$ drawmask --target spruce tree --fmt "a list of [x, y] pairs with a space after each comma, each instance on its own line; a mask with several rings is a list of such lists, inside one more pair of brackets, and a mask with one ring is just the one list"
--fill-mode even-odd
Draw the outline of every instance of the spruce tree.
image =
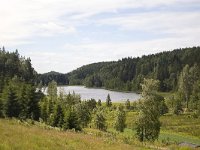
[[126, 115], [124, 110], [119, 108], [118, 109], [116, 112], [116, 115], [114, 124], [114, 128], [118, 131], [123, 132], [125, 127], [127, 126], [125, 125], [126, 119]]
[[110, 94], [108, 94], [106, 100], [106, 105], [107, 107], [111, 107], [112, 106], [111, 97], [110, 99]]
[[101, 100], [99, 99], [97, 103], [97, 106], [100, 106], [98, 107], [102, 106]]
[[128, 111], [130, 108], [130, 100], [128, 98], [127, 101], [125, 103], [125, 107]]
[[79, 122], [78, 117], [76, 113], [73, 109], [73, 108], [69, 110], [65, 113], [63, 128], [64, 130], [71, 129], [75, 129], [77, 131], [81, 130], [81, 128]]
[[64, 122], [64, 116], [62, 108], [60, 104], [56, 104], [54, 109], [54, 113], [53, 113], [51, 125], [54, 126], [58, 127], [62, 127]]
[[102, 108], [98, 108], [97, 112], [95, 113], [94, 120], [94, 124], [97, 129], [105, 131], [107, 127], [106, 126], [106, 120], [103, 114], [103, 110], [100, 109]]
[[5, 89], [4, 94], [4, 100], [5, 102], [4, 107], [5, 115], [8, 117], [18, 117], [20, 113], [20, 105], [18, 99], [17, 100], [17, 95], [13, 87], [9, 86], [8, 89]]

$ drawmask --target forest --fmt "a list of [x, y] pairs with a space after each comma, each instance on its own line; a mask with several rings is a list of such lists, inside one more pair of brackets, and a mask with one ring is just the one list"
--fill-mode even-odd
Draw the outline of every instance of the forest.
[[[144, 142], [148, 141], [153, 142], [160, 138], [159, 137], [162, 125], [160, 118], [169, 115], [175, 116], [187, 115], [189, 114], [191, 118], [198, 121], [200, 114], [200, 70], [199, 66], [200, 56], [200, 47], [187, 48], [146, 56], [139, 58], [125, 58], [118, 61], [97, 63], [84, 66], [67, 74], [63, 74], [52, 72], [39, 76], [32, 66], [30, 58], [26, 58], [19, 55], [18, 51], [12, 52], [7, 52], [4, 47], [0, 51], [0, 117], [3, 118], [16, 118], [21, 121], [25, 121], [30, 119], [34, 121], [41, 122], [48, 126], [58, 128], [63, 131], [69, 130], [82, 131], [88, 128], [98, 130], [105, 133], [112, 128], [118, 133], [123, 133], [125, 129], [132, 129], [134, 133], [134, 137], [140, 142]], [[128, 100], [124, 103], [114, 104], [111, 99], [109, 93], [105, 103], [100, 100], [91, 99], [85, 100], [81, 100], [81, 96], [75, 93], [71, 93], [65, 94], [64, 90], [57, 91], [57, 84], [84, 84], [89, 87], [104, 87], [109, 89], [122, 90], [131, 90], [135, 91], [140, 90], [141, 94], [141, 99], [132, 103]], [[48, 86], [47, 95], [41, 93], [43, 84]], [[167, 97], [160, 95], [160, 91], [172, 91]], [[131, 116], [135, 120], [127, 120], [126, 117], [130, 114], [135, 114]], [[198, 126], [196, 132], [199, 132]]]
[[130, 57], [121, 59], [121, 60], [109, 62], [103, 62], [86, 65], [79, 68], [71, 72], [66, 74], [62, 74], [51, 72], [44, 74], [38, 75], [37, 82], [47, 86], [52, 79], [56, 81], [60, 85], [84, 85], [87, 87], [102, 87], [108, 89], [123, 91], [141, 91], [140, 83], [143, 82], [143, 78], [151, 78], [160, 81], [159, 87], [159, 91], [166, 92], [173, 91], [177, 91], [178, 87], [178, 83], [181, 72], [187, 64], [189, 68], [196, 67], [198, 73], [200, 71], [199, 67], [200, 61], [200, 47], [193, 47], [191, 48], [187, 48], [177, 49], [172, 51], [168, 51], [150, 55], [134, 58]]
[[200, 57], [200, 47], [195, 47], [191, 48], [175, 49], [177, 50], [163, 52], [156, 54], [134, 58], [130, 57], [126, 58], [116, 61], [104, 63], [96, 63], [81, 67], [67, 74], [69, 80], [69, 84], [73, 85], [82, 84], [88, 87], [103, 87], [107, 89], [119, 90], [126, 91], [140, 91], [141, 89], [140, 83], [143, 82], [143, 78], [150, 78], [155, 79], [160, 81], [159, 91], [176, 91], [178, 87], [178, 82], [181, 72], [186, 65], [189, 65], [190, 68], [196, 65], [197, 72], [199, 71]]

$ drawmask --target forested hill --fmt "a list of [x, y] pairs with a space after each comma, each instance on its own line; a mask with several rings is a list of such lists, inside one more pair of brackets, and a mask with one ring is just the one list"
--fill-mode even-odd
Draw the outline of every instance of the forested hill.
[[168, 51], [141, 57], [135, 58], [124, 58], [121, 60], [110, 62], [103, 62], [86, 65], [75, 70], [67, 74], [69, 80], [69, 84], [73, 85], [76, 84], [83, 84], [89, 87], [103, 87], [109, 89], [131, 91], [136, 91], [140, 90], [140, 84], [144, 78], [151, 78], [160, 80], [160, 91], [167, 91], [176, 90], [177, 88], [178, 81], [180, 74], [184, 67], [188, 64], [191, 69], [194, 65], [199, 73], [200, 71], [199, 67], [200, 65], [200, 47], [193, 47], [191, 48], [177, 49], [172, 51]]
[[37, 79], [37, 83], [39, 83], [43, 85], [49, 85], [47, 84], [53, 80], [56, 81], [58, 85], [68, 85], [69, 83], [69, 81], [66, 74], [59, 73], [59, 72], [52, 71], [47, 73], [42, 74], [38, 74]]

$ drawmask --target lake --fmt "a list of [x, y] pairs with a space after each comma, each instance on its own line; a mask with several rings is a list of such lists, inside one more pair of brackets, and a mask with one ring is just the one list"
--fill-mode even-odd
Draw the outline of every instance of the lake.
[[94, 98], [96, 100], [101, 99], [102, 102], [105, 102], [106, 100], [107, 95], [110, 94], [110, 97], [113, 102], [124, 101], [128, 99], [131, 101], [138, 100], [140, 97], [140, 95], [135, 93], [133, 93], [119, 92], [102, 89], [94, 88], [87, 88], [83, 86], [61, 86], [63, 87], [58, 87], [58, 91], [62, 88], [68, 95], [69, 91], [71, 94], [73, 91], [77, 94], [80, 94], [82, 100]]

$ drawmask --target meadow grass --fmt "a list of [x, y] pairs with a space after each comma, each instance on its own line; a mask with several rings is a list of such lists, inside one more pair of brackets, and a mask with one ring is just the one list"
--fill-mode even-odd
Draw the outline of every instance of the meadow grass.
[[124, 149], [128, 150], [139, 149], [149, 149], [144, 147], [134, 145], [130, 145], [122, 143], [118, 141], [115, 141], [109, 142], [110, 138], [105, 138], [99, 137], [95, 135], [91, 135], [82, 133], [78, 133], [67, 131], [59, 131], [55, 129], [46, 129], [37, 125], [32, 125], [20, 122], [12, 119], [13, 120], [4, 119], [0, 119], [0, 150], [30, 150], [34, 149], [35, 150], [60, 150], [58, 149], [64, 150], [62, 149], [71, 150], [78, 150], [76, 149], [87, 150], [91, 149], [104, 150], [106, 149], [111, 150], [120, 150]]

